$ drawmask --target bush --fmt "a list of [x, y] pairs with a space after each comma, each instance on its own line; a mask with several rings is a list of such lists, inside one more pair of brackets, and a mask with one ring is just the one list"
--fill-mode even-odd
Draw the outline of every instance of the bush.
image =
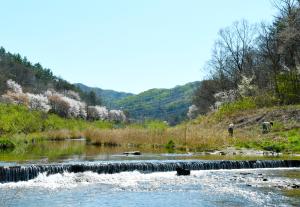
[[236, 112], [242, 111], [244, 110], [255, 109], [257, 106], [254, 99], [250, 97], [245, 97], [247, 98], [243, 98], [240, 100], [232, 103], [228, 103], [224, 104], [216, 111], [215, 116], [219, 120]]
[[175, 147], [175, 142], [173, 140], [169, 140], [169, 142], [164, 146], [168, 149], [174, 149]]
[[15, 148], [15, 144], [6, 138], [0, 138], [0, 150], [6, 150], [13, 149]]
[[300, 101], [300, 74], [299, 74], [295, 71], [289, 71], [291, 72], [281, 74], [278, 76], [276, 82], [277, 82], [278, 90], [278, 94], [279, 98], [283, 104], [292, 104], [299, 103]]
[[265, 107], [269, 107], [277, 105], [280, 103], [280, 100], [278, 99], [274, 96], [268, 93], [264, 93], [260, 95], [259, 95], [254, 98], [256, 106], [259, 108]]
[[272, 143], [266, 142], [268, 143], [264, 143], [262, 148], [265, 150], [270, 151], [276, 152], [278, 153], [284, 150], [285, 148], [286, 150], [286, 148], [285, 144], [277, 143]]
[[4, 104], [0, 104], [0, 133], [3, 134], [11, 134], [22, 133], [27, 134], [33, 132], [40, 131], [42, 130], [43, 116], [43, 112], [31, 111], [29, 109], [24, 106], [10, 105]]

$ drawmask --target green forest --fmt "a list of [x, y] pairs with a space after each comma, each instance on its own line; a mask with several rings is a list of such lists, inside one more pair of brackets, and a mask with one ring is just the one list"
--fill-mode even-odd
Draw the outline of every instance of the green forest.
[[157, 119], [155, 120], [167, 121], [171, 125], [175, 125], [187, 119], [187, 112], [190, 105], [192, 105], [193, 96], [201, 81], [198, 81], [179, 86], [169, 89], [151, 89], [141, 93], [137, 94], [138, 95], [133, 94], [104, 90], [97, 88], [92, 88], [85, 86], [82, 84], [76, 84], [80, 89], [88, 93], [92, 91], [100, 97], [104, 105], [114, 108], [122, 108], [127, 114], [131, 122], [144, 122], [142, 121]]

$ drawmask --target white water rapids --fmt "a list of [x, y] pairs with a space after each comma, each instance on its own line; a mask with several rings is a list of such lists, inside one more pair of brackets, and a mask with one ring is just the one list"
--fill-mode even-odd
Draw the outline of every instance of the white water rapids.
[[39, 206], [37, 200], [42, 200], [46, 202], [43, 206], [151, 206], [159, 206], [163, 205], [168, 206], [291, 206], [300, 201], [299, 199], [291, 199], [282, 194], [280, 190], [283, 188], [289, 188], [293, 185], [300, 185], [299, 179], [282, 176], [287, 172], [292, 171], [295, 173], [300, 173], [300, 168], [281, 168], [277, 169], [256, 169], [222, 170], [192, 171], [191, 176], [176, 176], [176, 172], [159, 172], [144, 174], [137, 171], [131, 172], [125, 172], [114, 174], [99, 174], [91, 172], [57, 174], [46, 176], [46, 174], [41, 174], [35, 179], [24, 182], [0, 184], [0, 199], [8, 206]]

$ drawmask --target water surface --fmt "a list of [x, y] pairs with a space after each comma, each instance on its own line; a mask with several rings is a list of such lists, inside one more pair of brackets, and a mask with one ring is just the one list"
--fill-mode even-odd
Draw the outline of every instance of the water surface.
[[[193, 151], [185, 152], [187, 151], [178, 151], [162, 148], [141, 148], [129, 146], [117, 147], [102, 147], [90, 145], [86, 145], [85, 140], [67, 140], [65, 141], [48, 141], [31, 144], [22, 148], [17, 148], [12, 151], [0, 151], [0, 165], [7, 165], [10, 163], [46, 163], [57, 162], [80, 161], [96, 161], [103, 160], [101, 161], [122, 160], [172, 160], [185, 159], [189, 160], [191, 159], [214, 160], [246, 160], [269, 159], [277, 159], [281, 160], [286, 159], [300, 159], [300, 156], [287, 155], [275, 156], [252, 155], [242, 155], [244, 154], [234, 155], [231, 154], [221, 155], [217, 153], [211, 154]], [[128, 151], [139, 151], [143, 154], [141, 156], [125, 155], [123, 153]]]
[[300, 169], [249, 169], [245, 170], [221, 170], [199, 171], [192, 171], [191, 176], [183, 177], [176, 176], [176, 172], [163, 172], [144, 174], [137, 172], [125, 172], [117, 174], [96, 174], [91, 172], [79, 173], [71, 173], [57, 174], [49, 176], [42, 174], [36, 179], [25, 182], [0, 184], [0, 201], [7, 206], [50, 206], [155, 206], [265, 206], [300, 206], [300, 197], [287, 197], [282, 189], [286, 189], [295, 184], [300, 184], [300, 178], [288, 174], [300, 174]]
[[[0, 200], [1, 206], [15, 206], [20, 207], [27, 206], [31, 207], [44, 206], [54, 207], [59, 206], [106, 206], [110, 207], [117, 206], [170, 206], [174, 207], [193, 206], [266, 206], [300, 206], [300, 191], [292, 188], [300, 184], [300, 168], [287, 169], [281, 168], [279, 169], [258, 169], [224, 170], [192, 171], [191, 176], [183, 177], [178, 177], [175, 172], [142, 173], [137, 171], [112, 174], [99, 174], [90, 172], [78, 173], [68, 173], [49, 175], [41, 174], [35, 179], [24, 182], [0, 184]], [[36, 143], [10, 152], [0, 152], [0, 166], [9, 166], [13, 165], [59, 163], [103, 162], [108, 161], [128, 162], [156, 160], [170, 161], [183, 160], [246, 160], [269, 159], [299, 159], [299, 157], [282, 156], [276, 157], [232, 155], [205, 155], [198, 152], [172, 151], [161, 148], [146, 148], [120, 147], [108, 148], [86, 145], [84, 141], [74, 141]], [[123, 152], [141, 150], [142, 156], [124, 155]]]

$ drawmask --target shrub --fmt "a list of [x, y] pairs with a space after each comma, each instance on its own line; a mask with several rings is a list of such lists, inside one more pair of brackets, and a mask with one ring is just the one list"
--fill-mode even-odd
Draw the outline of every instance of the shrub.
[[255, 96], [254, 101], [255, 99], [255, 104], [256, 104], [258, 108], [267, 107], [272, 107], [270, 106], [278, 105], [280, 101], [276, 97], [271, 94], [267, 93], [263, 93], [263, 94]]
[[223, 104], [219, 109], [214, 115], [217, 119], [221, 119], [234, 113], [240, 111], [252, 109], [255, 109], [257, 106], [253, 98], [249, 97], [245, 97], [247, 98], [243, 98], [235, 102], [231, 103]]
[[173, 140], [169, 140], [169, 142], [164, 146], [168, 149], [174, 149], [175, 147], [175, 142]]
[[15, 144], [6, 138], [0, 138], [0, 150], [4, 150], [13, 149], [15, 148]]
[[278, 76], [276, 82], [277, 82], [278, 90], [278, 95], [283, 104], [290, 104], [299, 103], [300, 101], [300, 74], [299, 74], [295, 71], [291, 71], [287, 73], [283, 73]]
[[0, 133], [3, 134], [8, 134], [25, 133], [25, 134], [33, 132], [42, 130], [43, 121], [43, 117], [41, 112], [35, 111], [29, 111], [28, 107], [14, 105], [0, 104]]

